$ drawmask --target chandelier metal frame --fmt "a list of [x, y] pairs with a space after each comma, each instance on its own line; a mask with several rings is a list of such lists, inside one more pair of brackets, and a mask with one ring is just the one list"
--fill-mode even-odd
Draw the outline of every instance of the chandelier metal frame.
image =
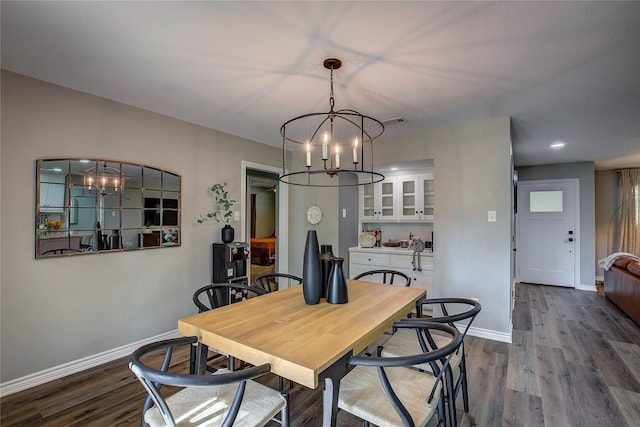
[[[282, 172], [278, 181], [292, 185], [318, 187], [332, 187], [365, 185], [383, 181], [385, 176], [373, 170], [373, 142], [383, 134], [385, 127], [381, 121], [351, 109], [335, 110], [333, 72], [341, 67], [342, 62], [335, 58], [328, 58], [323, 62], [324, 67], [330, 70], [330, 96], [329, 100], [330, 110], [326, 112], [308, 113], [289, 120], [282, 125], [280, 131], [283, 138], [283, 155]], [[301, 147], [305, 149], [304, 166], [296, 168], [290, 165], [291, 172], [287, 172], [287, 143], [295, 144], [290, 146], [299, 152]], [[332, 179], [342, 173], [352, 173], [358, 176], [357, 184], [341, 183], [339, 179]], [[348, 167], [341, 167], [340, 156], [344, 159], [351, 157], [351, 161], [343, 162]], [[332, 180], [313, 179], [314, 177], [328, 175]], [[346, 146], [351, 150], [352, 156], [344, 153]], [[313, 168], [313, 163], [322, 165], [320, 168]], [[368, 169], [364, 168], [366, 162]]]
[[103, 197], [118, 196], [123, 193], [125, 184], [126, 177], [121, 170], [108, 166], [105, 161], [102, 166], [98, 164], [85, 170], [83, 174], [83, 190], [85, 189], [90, 192], [95, 191]]

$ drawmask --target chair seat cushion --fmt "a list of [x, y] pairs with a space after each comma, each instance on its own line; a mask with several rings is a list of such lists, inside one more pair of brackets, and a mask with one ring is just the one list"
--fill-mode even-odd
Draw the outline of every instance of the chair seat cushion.
[[[178, 426], [216, 426], [221, 424], [233, 400], [238, 383], [211, 387], [187, 387], [166, 399], [167, 403]], [[254, 381], [247, 381], [244, 397], [237, 417], [234, 426], [260, 426], [264, 425], [286, 406], [286, 402], [279, 392]], [[145, 413], [145, 421], [152, 427], [166, 425], [158, 408], [154, 406]]]
[[[376, 367], [362, 366], [357, 366], [343, 378], [340, 383], [339, 402], [338, 407], [362, 419], [381, 427], [402, 426], [402, 421], [383, 391]], [[403, 367], [384, 368], [395, 392], [412, 417], [416, 426], [424, 426], [434, 414], [440, 394], [441, 385], [439, 384], [432, 402], [428, 402], [429, 396], [435, 380], [435, 376]]]
[[[411, 329], [398, 329], [387, 341], [384, 345], [381, 356], [386, 357], [394, 357], [418, 354], [422, 352], [415, 330]], [[439, 349], [451, 341], [450, 337], [440, 335], [433, 333], [432, 336]], [[461, 349], [459, 348], [451, 359], [450, 364], [451, 367], [457, 367], [461, 361]], [[431, 366], [427, 363], [414, 365], [415, 368], [430, 372], [432, 371]]]

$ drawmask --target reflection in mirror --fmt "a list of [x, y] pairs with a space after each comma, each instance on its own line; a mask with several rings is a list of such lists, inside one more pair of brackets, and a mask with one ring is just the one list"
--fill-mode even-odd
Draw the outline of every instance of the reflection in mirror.
[[36, 193], [38, 201], [36, 205], [36, 258], [47, 258], [56, 256], [155, 248], [180, 245], [180, 195], [181, 181], [179, 175], [153, 168], [129, 163], [100, 160], [70, 159], [48, 159], [37, 161], [36, 169], [37, 183]]

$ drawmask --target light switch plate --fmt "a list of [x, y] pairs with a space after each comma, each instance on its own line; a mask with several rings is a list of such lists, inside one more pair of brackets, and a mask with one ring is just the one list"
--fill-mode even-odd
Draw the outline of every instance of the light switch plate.
[[496, 222], [496, 211], [488, 211], [488, 222]]
[[234, 214], [234, 221], [240, 221], [240, 213], [239, 211], [235, 211]]

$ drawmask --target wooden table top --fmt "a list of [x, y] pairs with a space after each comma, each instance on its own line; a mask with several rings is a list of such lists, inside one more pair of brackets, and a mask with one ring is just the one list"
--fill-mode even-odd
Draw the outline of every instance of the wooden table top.
[[252, 364], [270, 363], [273, 373], [310, 388], [317, 388], [320, 384], [318, 375], [351, 350], [355, 355], [363, 350], [397, 321], [411, 312], [417, 300], [424, 296], [424, 289], [348, 280], [348, 304], [330, 305], [323, 298], [318, 305], [305, 305], [300, 285], [184, 318], [178, 321], [178, 331], [185, 336], [197, 336], [201, 342], [212, 348]]

